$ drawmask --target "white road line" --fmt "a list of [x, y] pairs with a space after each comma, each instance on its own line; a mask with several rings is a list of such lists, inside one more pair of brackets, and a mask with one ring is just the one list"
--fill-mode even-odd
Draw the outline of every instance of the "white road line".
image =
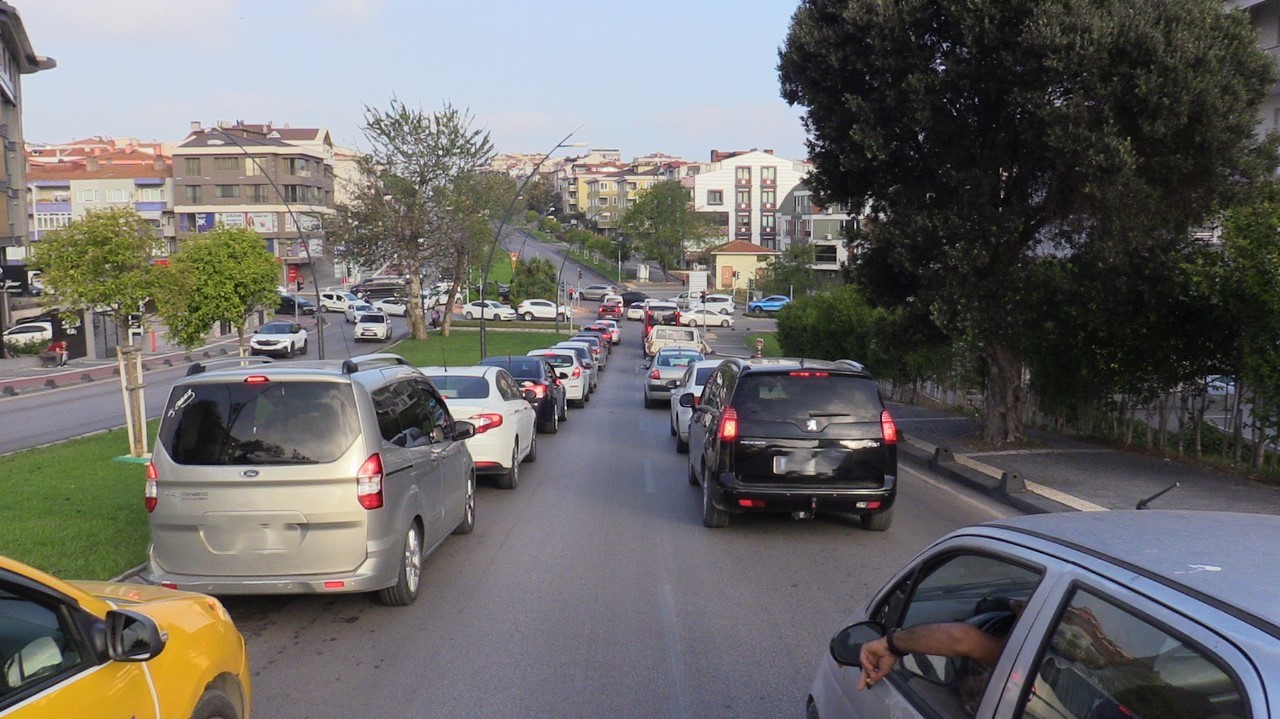
[[685, 679], [688, 675], [681, 650], [673, 591], [669, 584], [663, 582], [660, 593], [660, 601], [663, 630], [668, 650], [670, 680], [669, 716], [673, 719], [682, 719], [689, 716]]
[[1023, 480], [1029, 491], [1037, 493], [1049, 499], [1056, 501], [1079, 511], [1109, 511], [1107, 508], [1034, 482]]
[[894, 416], [894, 423], [921, 422], [946, 421], [960, 421], [967, 422], [973, 418], [965, 417], [898, 417]]
[[899, 473], [904, 471], [925, 482], [956, 497], [961, 500], [989, 514], [994, 518], [1013, 516], [1017, 514], [1011, 507], [998, 506], [994, 507], [990, 504], [979, 500], [964, 492], [959, 491], [954, 485], [933, 478], [912, 468], [899, 464]]
[[997, 450], [981, 452], [970, 452], [965, 454], [972, 457], [991, 456], [1026, 455], [1059, 454], [1083, 454], [1111, 452], [1115, 450], [1100, 449], [1048, 448], [1048, 449]]

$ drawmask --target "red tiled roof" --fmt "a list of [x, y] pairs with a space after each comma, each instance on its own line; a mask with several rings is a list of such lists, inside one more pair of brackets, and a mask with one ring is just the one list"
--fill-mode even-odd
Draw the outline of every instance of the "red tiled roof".
[[736, 240], [716, 248], [709, 254], [778, 254], [777, 250], [770, 249], [744, 240]]
[[167, 163], [165, 169], [156, 169], [152, 164], [103, 164], [96, 170], [90, 171], [82, 163], [65, 163], [41, 166], [33, 165], [26, 170], [26, 179], [30, 181], [48, 180], [95, 179], [111, 179], [168, 177], [173, 174]]

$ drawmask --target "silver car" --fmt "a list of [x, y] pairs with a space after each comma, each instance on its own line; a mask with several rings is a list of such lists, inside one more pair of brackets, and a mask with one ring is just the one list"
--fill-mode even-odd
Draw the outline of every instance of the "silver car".
[[416, 600], [425, 557], [451, 533], [471, 533], [475, 519], [475, 470], [465, 440], [474, 435], [474, 424], [455, 420], [428, 378], [396, 355], [376, 354], [303, 366], [271, 363], [209, 370], [198, 364], [173, 387], [165, 408], [147, 475], [145, 503], [152, 531], [146, 580], [156, 584], [213, 594], [375, 592], [386, 605], [406, 605]]
[[[671, 434], [676, 437], [677, 453], [688, 453], [689, 422], [707, 380], [723, 360], [713, 359], [698, 361], [690, 364], [678, 379], [669, 381], [670, 393]], [[686, 406], [685, 395], [689, 395]]]
[[[805, 707], [807, 718], [884, 717], [1171, 718], [1238, 719], [1276, 717], [1275, 697], [1280, 694], [1280, 563], [1271, 560], [1280, 541], [1280, 516], [1199, 511], [1100, 511], [1021, 516], [957, 530], [924, 551], [874, 596], [856, 622], [835, 635], [822, 659]], [[865, 651], [885, 676], [868, 676], [870, 686], [860, 691], [859, 653]]]
[[668, 346], [658, 351], [649, 364], [649, 371], [643, 389], [644, 406], [649, 409], [671, 399], [671, 382], [680, 378], [689, 366], [704, 359], [704, 355], [694, 346]]

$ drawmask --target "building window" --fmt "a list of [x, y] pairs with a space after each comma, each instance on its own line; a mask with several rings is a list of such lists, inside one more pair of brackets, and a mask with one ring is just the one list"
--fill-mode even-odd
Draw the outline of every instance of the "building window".
[[307, 202], [311, 195], [311, 187], [302, 185], [287, 185], [283, 187], [286, 202]]
[[772, 214], [762, 214], [760, 218], [761, 229], [770, 230], [776, 229], [776, 215]]
[[707, 205], [723, 205], [723, 190], [707, 190]]
[[122, 189], [108, 189], [104, 191], [105, 195], [105, 201], [109, 203], [122, 203], [127, 201], [124, 190]]
[[242, 159], [238, 157], [219, 157], [214, 159], [214, 169], [217, 171], [235, 171], [241, 168]]
[[195, 185], [185, 186], [185, 199], [188, 204], [196, 204], [201, 202], [202, 200], [201, 186]]
[[76, 196], [77, 202], [86, 203], [96, 203], [98, 200], [98, 194], [97, 190], [82, 190], [77, 191]]
[[260, 165], [263, 161], [264, 158], [250, 157], [245, 158], [245, 172], [246, 176], [259, 176], [263, 174]]
[[238, 198], [240, 195], [238, 185], [215, 185], [215, 196], [221, 199]]
[[310, 162], [306, 159], [294, 158], [288, 160], [288, 175], [307, 177], [311, 175]]
[[164, 189], [157, 187], [144, 187], [135, 189], [135, 193], [137, 201], [142, 202], [160, 202], [164, 201]]
[[748, 230], [751, 226], [751, 219], [749, 214], [737, 214], [737, 225], [739, 229], [747, 228]]
[[772, 205], [776, 204], [776, 190], [769, 189], [761, 191], [761, 203], [764, 205]]
[[740, 182], [744, 181], [749, 182], [751, 179], [751, 167], [736, 167], [736, 179]]
[[772, 181], [776, 180], [776, 167], [770, 166], [761, 167], [761, 175], [762, 181]]
[[41, 231], [58, 229], [68, 226], [71, 221], [71, 212], [63, 213], [40, 213], [36, 215], [36, 229]]
[[614, 206], [618, 205], [618, 197], [614, 196], [610, 198], [610, 204]]
[[201, 174], [200, 163], [200, 158], [196, 157], [184, 158], [184, 174], [198, 176]]
[[251, 201], [255, 203], [264, 203], [270, 201], [269, 185], [253, 185], [251, 193]]
[[834, 245], [815, 245], [815, 263], [835, 264], [838, 260], [838, 248]]
[[808, 196], [797, 196], [793, 198], [794, 204], [794, 212], [797, 214], [804, 214], [807, 208]]
[[741, 205], [749, 205], [751, 201], [751, 194], [750, 190], [744, 190], [746, 189], [736, 191], [736, 202]]

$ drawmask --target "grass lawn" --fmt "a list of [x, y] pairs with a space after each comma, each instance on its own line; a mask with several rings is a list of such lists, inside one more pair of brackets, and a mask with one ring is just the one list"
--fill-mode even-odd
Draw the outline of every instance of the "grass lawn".
[[772, 333], [754, 333], [745, 335], [744, 340], [746, 348], [751, 352], [753, 356], [756, 351], [756, 338], [764, 338], [763, 356], [768, 357], [781, 357], [785, 356], [778, 342], [776, 334]]
[[[433, 335], [426, 340], [403, 340], [387, 350], [400, 355], [416, 366], [447, 364], [451, 366], [473, 365], [479, 361], [480, 332], [467, 329], [456, 329], [447, 337]], [[533, 331], [487, 330], [488, 355], [523, 355], [532, 350], [546, 347], [570, 336], [566, 326], [558, 336], [552, 331]]]
[[[145, 561], [150, 532], [143, 504], [145, 465], [111, 461], [128, 452], [127, 432], [121, 429], [0, 457], [0, 481], [4, 486], [5, 501], [0, 504], [0, 553], [67, 579], [107, 579]], [[149, 437], [154, 437], [157, 425], [153, 421], [148, 428]]]

